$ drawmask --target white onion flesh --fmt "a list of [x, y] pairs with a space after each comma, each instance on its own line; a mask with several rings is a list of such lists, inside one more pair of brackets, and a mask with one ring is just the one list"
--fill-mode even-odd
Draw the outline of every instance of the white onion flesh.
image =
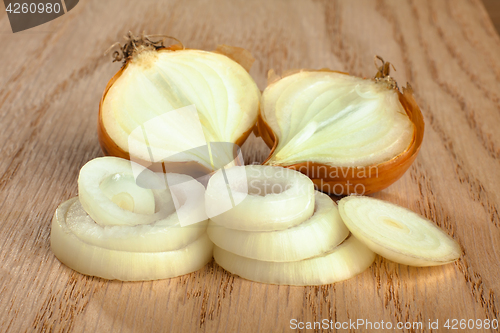
[[[129, 143], [144, 143], [154, 151], [162, 153], [152, 163], [172, 155], [171, 161], [194, 160], [210, 169], [212, 165], [209, 155], [193, 148], [205, 145], [209, 142], [229, 142], [234, 143], [253, 127], [257, 119], [260, 100], [260, 92], [254, 81], [245, 69], [233, 60], [221, 54], [197, 50], [182, 50], [178, 51], [161, 50], [157, 51], [144, 51], [129, 62], [119, 78], [114, 83], [106, 94], [102, 107], [102, 120], [104, 128], [113, 141], [125, 151], [129, 151]], [[195, 116], [183, 111], [165, 121], [161, 118], [172, 111], [181, 109], [192, 105], [196, 107]], [[133, 152], [134, 157], [150, 162], [150, 151], [144, 149]]]
[[297, 261], [316, 256], [325, 252], [339, 244], [348, 237], [349, 231], [345, 226], [338, 212], [337, 205], [326, 195], [320, 192], [315, 193], [315, 212], [309, 219], [298, 225], [284, 230], [260, 232], [252, 232], [230, 229], [222, 227], [211, 221], [207, 231], [212, 242], [219, 247], [240, 256], [258, 260], [282, 262], [291, 261]]
[[289, 262], [275, 262], [261, 261], [240, 256], [234, 254], [224, 250], [216, 246], [214, 248], [214, 259], [224, 269], [243, 278], [253, 281], [272, 284], [304, 286], [307, 285], [320, 285], [333, 283], [345, 280], [359, 274], [369, 267], [373, 262], [375, 258], [375, 254], [355, 238], [351, 236], [341, 244], [328, 252], [316, 257], [299, 261]]
[[108, 177], [101, 182], [100, 188], [106, 197], [122, 208], [140, 214], [155, 214], [155, 198], [152, 190], [139, 187], [132, 175], [116, 174]]
[[339, 213], [352, 234], [372, 250], [383, 257], [395, 262], [412, 266], [434, 266], [449, 263], [458, 259], [461, 254], [460, 245], [429, 220], [407, 209], [388, 202], [368, 197], [358, 196], [349, 196], [339, 201]]
[[205, 233], [207, 224], [206, 220], [202, 222], [186, 226], [181, 226], [177, 213], [173, 213], [168, 216], [149, 225], [125, 226], [102, 226], [96, 223], [85, 211], [81, 205], [79, 200], [75, 200], [66, 213], [66, 222], [67, 229], [79, 239], [87, 244], [96, 246], [102, 248], [113, 250], [131, 252], [162, 252], [176, 250], [184, 247], [191, 243]]
[[[170, 193], [167, 189], [161, 190], [153, 190], [140, 187], [134, 181], [134, 175], [132, 170], [133, 162], [115, 157], [102, 157], [91, 160], [81, 168], [78, 181], [78, 188], [81, 205], [94, 221], [101, 225], [129, 225], [150, 224], [167, 216], [173, 211], [168, 208], [173, 207]], [[164, 181], [154, 173], [145, 169], [142, 175], [150, 183]], [[133, 211], [125, 209], [112, 199], [120, 195], [132, 201], [126, 205], [132, 207]], [[113, 185], [114, 182], [119, 183], [125, 182], [127, 186]]]
[[56, 211], [52, 222], [51, 237], [51, 248], [58, 259], [67, 266], [83, 274], [109, 279], [115, 279], [125, 281], [135, 281], [164, 279], [183, 275], [198, 270], [211, 260], [213, 245], [206, 234], [184, 247], [173, 251], [157, 252], [133, 252], [112, 250], [86, 243], [75, 235], [68, 227], [66, 223], [68, 211], [78, 198], [73, 198], [60, 205]]
[[205, 195], [206, 212], [212, 221], [219, 225], [230, 229], [250, 231], [267, 231], [282, 230], [299, 224], [311, 217], [314, 210], [314, 185], [308, 177], [296, 171], [279, 167], [254, 165], [248, 166], [237, 166], [227, 169], [220, 169], [210, 178]]
[[338, 73], [321, 71], [303, 71], [280, 79], [266, 88], [262, 97], [261, 115], [277, 136], [278, 144], [267, 165], [290, 165], [309, 161], [341, 167], [373, 165], [389, 160], [406, 150], [411, 143], [415, 129], [399, 100], [396, 90], [389, 88], [386, 84]]

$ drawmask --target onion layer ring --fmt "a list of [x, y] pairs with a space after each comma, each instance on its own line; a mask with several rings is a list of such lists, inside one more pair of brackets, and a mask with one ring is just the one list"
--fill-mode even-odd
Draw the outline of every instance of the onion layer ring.
[[274, 262], [260, 261], [239, 256], [215, 246], [214, 251], [214, 259], [224, 269], [243, 278], [253, 281], [272, 284], [304, 286], [309, 285], [321, 285], [333, 283], [348, 279], [362, 272], [372, 264], [375, 258], [375, 254], [355, 238], [351, 236], [340, 245], [327, 252], [320, 256], [300, 261], [290, 262]]
[[205, 195], [206, 201], [206, 211], [211, 220], [217, 224], [230, 229], [249, 231], [265, 231], [282, 230], [299, 224], [311, 217], [314, 210], [314, 185], [308, 177], [296, 171], [279, 167], [251, 165], [252, 166], [236, 166], [226, 170], [222, 169], [216, 172], [209, 181]]
[[73, 234], [66, 224], [66, 219], [69, 208], [79, 198], [73, 198], [59, 205], [56, 211], [52, 222], [51, 237], [51, 248], [58, 259], [67, 266], [83, 274], [109, 279], [116, 279], [124, 281], [138, 281], [162, 279], [180, 276], [198, 270], [211, 260], [213, 245], [207, 235], [203, 235], [187, 246], [177, 250], [171, 251], [147, 253], [143, 252], [131, 252], [106, 249], [84, 242]]
[[[84, 209], [92, 218], [97, 223], [101, 225], [127, 225], [150, 224], [169, 215], [172, 212], [167, 210], [168, 206], [173, 207], [171, 204], [172, 199], [168, 190], [164, 189], [160, 190], [149, 190], [154, 194], [155, 200], [159, 205], [156, 213], [152, 214], [142, 214], [124, 209], [111, 200], [101, 188], [101, 184], [105, 183], [109, 178], [118, 175], [122, 177], [133, 177], [133, 170], [134, 162], [114, 157], [100, 157], [92, 160], [88, 162], [81, 168], [78, 181], [78, 189], [80, 201]], [[145, 169], [142, 176], [145, 181], [150, 184], [159, 183], [161, 180], [156, 174], [149, 170]], [[143, 192], [148, 190], [135, 185], [135, 191]], [[132, 201], [135, 194], [129, 192]]]
[[284, 230], [264, 232], [250, 232], [225, 228], [211, 222], [207, 230], [210, 239], [219, 247], [240, 256], [258, 260], [281, 262], [301, 260], [319, 255], [338, 245], [348, 237], [349, 231], [339, 215], [337, 205], [326, 195], [320, 192], [315, 193], [315, 210], [311, 218], [296, 226]]

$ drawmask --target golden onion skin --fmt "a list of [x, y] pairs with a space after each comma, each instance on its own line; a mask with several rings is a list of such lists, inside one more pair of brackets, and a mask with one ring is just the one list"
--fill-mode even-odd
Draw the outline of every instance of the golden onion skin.
[[[122, 74], [129, 64], [128, 60], [113, 77], [108, 82], [101, 98], [99, 105], [99, 109], [97, 129], [98, 139], [102, 151], [105, 156], [114, 156], [130, 160], [130, 154], [121, 147], [116, 144], [107, 132], [103, 123], [102, 112], [104, 101], [108, 92], [115, 82]], [[196, 178], [215, 172], [195, 161], [177, 162], [171, 162], [165, 163], [157, 162], [153, 163], [134, 157], [134, 162], [141, 164], [156, 172], [169, 172], [186, 174]], [[222, 54], [238, 63], [248, 72], [254, 60], [249, 52], [244, 49], [225, 45], [220, 45], [212, 52]], [[236, 140], [235, 144], [240, 147], [246, 140], [255, 127], [255, 125], [243, 133], [241, 137]], [[180, 51], [184, 50], [180, 45], [177, 44], [157, 50], [158, 52], [167, 51]]]
[[[412, 140], [407, 149], [398, 155], [385, 162], [377, 164], [359, 167], [339, 167], [318, 163], [311, 161], [290, 165], [281, 165], [281, 166], [299, 171], [310, 178], [318, 189], [326, 193], [336, 195], [341, 195], [360, 194], [365, 195], [380, 191], [386, 188], [403, 176], [415, 159], [420, 149], [423, 139], [424, 129], [425, 125], [421, 111], [414, 99], [412, 87], [408, 84], [407, 88], [403, 88], [403, 93], [398, 92], [399, 99], [411, 122], [414, 124], [415, 128]], [[258, 126], [259, 134], [271, 150], [270, 154], [264, 163], [265, 165], [275, 151], [278, 143], [278, 139], [263, 118], [260, 112], [257, 127]], [[321, 71], [337, 72], [329, 70], [323, 69]], [[346, 74], [348, 73], [336, 72], [339, 73]], [[272, 72], [270, 76], [275, 75]]]

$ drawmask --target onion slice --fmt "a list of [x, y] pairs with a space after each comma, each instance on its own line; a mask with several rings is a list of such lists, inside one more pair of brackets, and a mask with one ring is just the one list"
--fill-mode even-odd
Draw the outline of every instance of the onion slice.
[[213, 222], [230, 229], [250, 231], [265, 231], [282, 230], [299, 224], [312, 216], [314, 209], [314, 186], [311, 180], [306, 176], [293, 170], [277, 167], [254, 165], [248, 166], [236, 166], [226, 170], [222, 169], [216, 172], [209, 181], [205, 195], [205, 200], [207, 214]]
[[219, 247], [225, 250], [241, 256], [258, 260], [281, 262], [301, 260], [319, 255], [338, 245], [349, 236], [349, 231], [345, 226], [338, 212], [337, 206], [330, 197], [320, 192], [315, 193], [315, 208], [314, 213], [309, 219], [298, 225], [284, 230], [263, 232], [249, 232], [221, 227], [212, 221], [207, 230], [210, 239]]
[[206, 234], [202, 235], [192, 243], [178, 250], [159, 252], [135, 252], [112, 250], [87, 243], [79, 238], [68, 228], [67, 221], [69, 209], [79, 198], [73, 198], [59, 205], [56, 211], [52, 222], [51, 237], [51, 248], [58, 259], [67, 266], [83, 274], [109, 279], [116, 279], [124, 281], [137, 281], [163, 279], [183, 275], [198, 270], [211, 260], [213, 245]]
[[[78, 188], [81, 205], [94, 221], [101, 225], [129, 225], [150, 224], [168, 216], [172, 211], [168, 207], [173, 207], [170, 193], [167, 189], [157, 190], [145, 189], [135, 184], [133, 170], [134, 162], [115, 157], [101, 157], [89, 161], [81, 168], [78, 181]], [[146, 169], [141, 174], [142, 179], [149, 184], [159, 183], [162, 179], [151, 171]], [[155, 209], [156, 201], [159, 205], [159, 209]], [[127, 186], [117, 185], [125, 182]]]
[[[79, 200], [75, 200], [73, 204], [68, 209], [65, 222], [68, 229], [79, 239], [88, 244], [107, 249], [113, 250], [133, 252], [162, 252], [176, 250], [184, 247], [196, 240], [206, 231], [207, 221], [202, 222], [186, 226], [181, 226], [177, 212], [173, 213], [168, 216], [149, 225], [125, 226], [102, 226], [96, 223], [84, 210]], [[181, 209], [190, 209], [189, 204], [181, 206]]]
[[242, 257], [224, 250], [216, 246], [214, 248], [214, 258], [217, 263], [226, 270], [243, 278], [253, 281], [272, 284], [305, 286], [306, 285], [320, 285], [334, 283], [348, 279], [362, 272], [373, 263], [375, 256], [373, 252], [355, 238], [351, 236], [340, 245], [319, 256], [299, 261], [289, 262], [275, 262], [261, 261]]
[[449, 263], [459, 259], [461, 252], [460, 245], [429, 220], [405, 208], [380, 200], [368, 197], [358, 196], [349, 196], [339, 201], [339, 213], [352, 234], [377, 254], [395, 262], [412, 266], [434, 266]]

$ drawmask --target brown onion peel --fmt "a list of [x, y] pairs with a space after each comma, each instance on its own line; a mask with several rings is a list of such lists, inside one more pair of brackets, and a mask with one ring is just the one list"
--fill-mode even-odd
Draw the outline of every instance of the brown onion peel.
[[[338, 167], [309, 161], [291, 165], [280, 165], [298, 171], [308, 176], [319, 190], [329, 194], [339, 195], [362, 194], [366, 195], [383, 190], [403, 176], [415, 159], [421, 147], [425, 126], [422, 113], [413, 96], [413, 90], [408, 82], [407, 87], [403, 87], [403, 94], [397, 89], [399, 99], [409, 118], [415, 127], [413, 138], [407, 149], [397, 156], [382, 163], [359, 167]], [[257, 125], [260, 135], [271, 150], [268, 157], [263, 163], [264, 165], [271, 158], [278, 144], [278, 139], [260, 112]], [[318, 70], [298, 70], [287, 72], [284, 76], [291, 75], [301, 71], [323, 71], [339, 73], [349, 75], [345, 73], [326, 69]], [[280, 79], [271, 69], [268, 76], [268, 83], [272, 84]]]
[[[108, 82], [99, 103], [99, 109], [97, 129], [98, 139], [102, 151], [105, 156], [114, 156], [130, 160], [130, 154], [121, 147], [116, 144], [107, 132], [104, 126], [102, 115], [103, 104], [107, 94], [113, 85], [123, 73], [129, 63], [130, 59], [128, 59], [119, 70]], [[166, 172], [186, 174], [196, 178], [215, 172], [195, 161], [177, 162], [152, 162], [134, 157], [134, 162], [138, 163], [156, 172]], [[224, 45], [218, 45], [216, 49], [212, 52], [224, 55], [241, 65], [248, 73], [252, 65], [255, 60], [249, 51], [243, 48]], [[255, 125], [243, 133], [235, 142], [234, 157], [236, 162], [240, 161], [236, 157], [236, 152], [243, 144], [251, 133], [255, 130]], [[188, 50], [180, 44], [175, 44], [157, 49], [157, 52], [170, 51], [177, 51]]]

